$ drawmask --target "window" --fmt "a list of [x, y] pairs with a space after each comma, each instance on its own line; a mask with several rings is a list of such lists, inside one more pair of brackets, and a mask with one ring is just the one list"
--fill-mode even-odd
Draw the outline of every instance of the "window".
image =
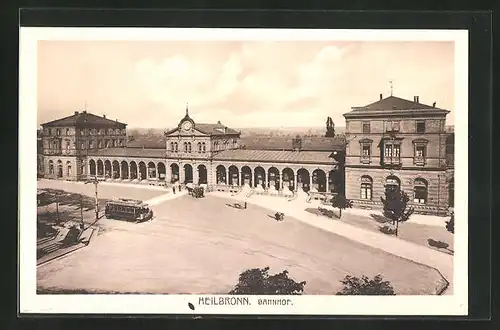
[[361, 163], [370, 163], [371, 151], [372, 143], [373, 141], [369, 139], [363, 139], [359, 141], [360, 145], [360, 150], [361, 154], [360, 155], [360, 159]]
[[178, 144], [176, 141], [174, 144], [175, 148], [175, 152], [178, 152]]
[[191, 143], [189, 142], [187, 143], [188, 151], [186, 152], [191, 153], [192, 149], [191, 148]]
[[54, 165], [52, 160], [50, 160], [49, 163], [49, 174], [53, 175], [54, 173]]
[[369, 134], [370, 132], [370, 122], [363, 122], [362, 131], [363, 134]]
[[416, 132], [419, 133], [425, 133], [425, 121], [417, 121], [416, 124]]
[[81, 149], [85, 149], [85, 143], [86, 142], [82, 141], [80, 147]]
[[389, 132], [399, 132], [400, 128], [400, 122], [398, 121], [388, 121], [386, 124], [386, 131]]
[[397, 159], [400, 157], [400, 145], [398, 144], [385, 144], [385, 149], [384, 154], [385, 158], [388, 158], [389, 160], [394, 158]]
[[57, 129], [56, 131], [56, 135], [59, 136], [61, 135], [61, 133], [60, 129]]
[[184, 151], [186, 154], [187, 152], [187, 142], [185, 142], [183, 143]]
[[372, 199], [372, 178], [368, 176], [363, 176], [361, 179], [361, 199], [370, 200]]
[[424, 145], [416, 145], [415, 150], [415, 157], [420, 158], [424, 158], [425, 156], [426, 150], [426, 146]]
[[198, 142], [197, 147], [198, 145], [198, 153], [201, 153], [202, 151], [202, 146], [201, 142]]
[[172, 152], [176, 149], [174, 149], [174, 144], [172, 141], [170, 144], [170, 149]]
[[206, 145], [204, 141], [202, 144], [202, 152], [205, 153], [206, 151]]
[[427, 181], [423, 179], [419, 178], [416, 178], [414, 184], [414, 203], [423, 204], [427, 203], [428, 192], [427, 185]]
[[69, 150], [70, 148], [70, 140], [66, 140], [66, 150]]
[[362, 156], [365, 158], [369, 158], [370, 156], [370, 145], [363, 145], [362, 152]]
[[52, 135], [52, 129], [48, 129], [48, 134], [49, 136]]
[[400, 181], [398, 177], [394, 176], [390, 176], [386, 178], [385, 191], [388, 192], [396, 191], [400, 189]]
[[70, 135], [70, 131], [68, 127], [66, 130], [66, 135]]

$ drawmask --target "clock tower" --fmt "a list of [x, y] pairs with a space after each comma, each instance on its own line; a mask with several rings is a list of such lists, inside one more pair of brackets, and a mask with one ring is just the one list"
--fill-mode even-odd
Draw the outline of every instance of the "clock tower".
[[188, 105], [186, 105], [186, 113], [184, 117], [181, 120], [178, 125], [179, 129], [184, 132], [189, 132], [195, 125], [195, 124], [192, 118], [189, 116]]

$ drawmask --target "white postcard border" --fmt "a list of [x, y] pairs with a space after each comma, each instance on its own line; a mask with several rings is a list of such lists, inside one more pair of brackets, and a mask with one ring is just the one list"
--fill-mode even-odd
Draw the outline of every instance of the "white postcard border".
[[[468, 301], [468, 149], [468, 31], [464, 30], [311, 30], [289, 29], [176, 29], [154, 28], [44, 28], [20, 27], [19, 136], [19, 301], [20, 313], [66, 313], [161, 314], [267, 314], [330, 315], [467, 315]], [[37, 45], [39, 40], [147, 40], [151, 41], [182, 40], [319, 40], [346, 41], [455, 41], [455, 47], [455, 171], [455, 199], [454, 294], [441, 296], [323, 296], [317, 295], [289, 296], [247, 296], [252, 305], [199, 305], [199, 299], [208, 295], [36, 295], [36, 177], [37, 55]], [[291, 299], [292, 304], [281, 306], [258, 305], [258, 299]], [[187, 307], [190, 302], [195, 306], [194, 312]]]

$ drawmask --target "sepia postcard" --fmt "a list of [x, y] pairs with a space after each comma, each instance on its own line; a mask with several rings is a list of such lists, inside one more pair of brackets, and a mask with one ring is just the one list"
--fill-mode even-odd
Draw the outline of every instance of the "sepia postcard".
[[467, 315], [468, 287], [468, 183], [468, 32], [459, 30], [317, 30], [277, 29], [74, 28], [20, 28], [20, 214], [19, 295], [20, 313], [139, 314], [372, 315]]

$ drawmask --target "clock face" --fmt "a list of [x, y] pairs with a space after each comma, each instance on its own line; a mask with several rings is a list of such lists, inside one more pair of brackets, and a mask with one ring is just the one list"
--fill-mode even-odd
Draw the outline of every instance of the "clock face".
[[186, 129], [186, 131], [191, 129], [192, 123], [189, 121], [187, 121], [183, 123], [182, 126], [185, 131]]

